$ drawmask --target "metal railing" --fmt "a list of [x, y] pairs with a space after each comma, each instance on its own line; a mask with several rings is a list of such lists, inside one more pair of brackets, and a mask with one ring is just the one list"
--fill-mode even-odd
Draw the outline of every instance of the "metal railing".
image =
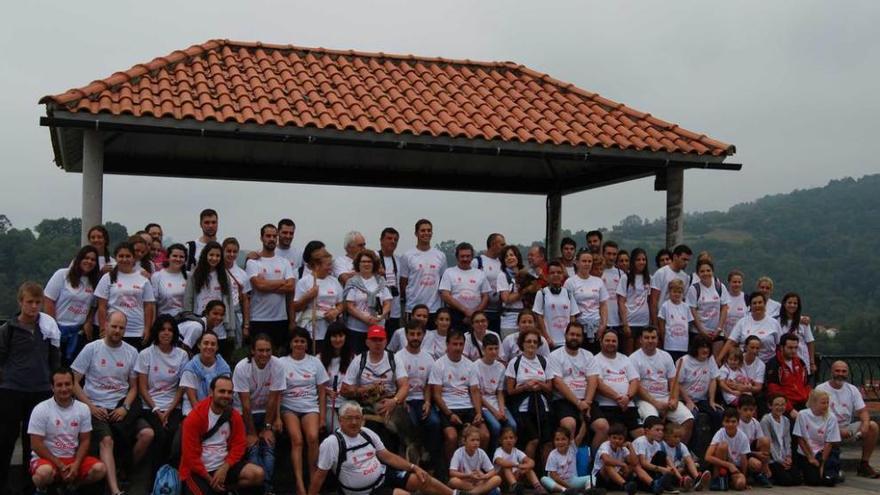
[[818, 384], [831, 378], [831, 365], [836, 361], [845, 361], [849, 366], [850, 382], [860, 390], [865, 402], [880, 402], [880, 355], [822, 355], [820, 359], [818, 369]]

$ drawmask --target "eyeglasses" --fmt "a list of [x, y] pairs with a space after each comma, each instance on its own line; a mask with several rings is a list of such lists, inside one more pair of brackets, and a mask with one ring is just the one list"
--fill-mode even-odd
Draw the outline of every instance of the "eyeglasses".
[[538, 340], [528, 339], [523, 342], [526, 344], [536, 344], [536, 346], [539, 342]]
[[363, 416], [340, 416], [339, 420], [354, 422], [362, 421], [364, 419]]

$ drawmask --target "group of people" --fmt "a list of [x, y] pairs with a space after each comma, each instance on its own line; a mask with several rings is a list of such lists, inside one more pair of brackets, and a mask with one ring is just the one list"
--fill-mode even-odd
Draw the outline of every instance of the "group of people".
[[[810, 323], [795, 292], [773, 301], [773, 280], [760, 276], [752, 293], [745, 292], [745, 274], [735, 270], [720, 280], [709, 252], [698, 253], [694, 274], [686, 272], [693, 253], [685, 244], [656, 254], [653, 275], [645, 249], [624, 250], [597, 231], [588, 232], [584, 250], [572, 239], [562, 239], [559, 259], [548, 260], [544, 246], [532, 245], [524, 256], [499, 233], [489, 235], [482, 253], [466, 242], [455, 246], [455, 267], [432, 245], [433, 223], [423, 218], [414, 224], [416, 246], [398, 255], [399, 231], [388, 226], [379, 234], [379, 250], [368, 249], [365, 237], [355, 230], [345, 235], [342, 254], [333, 256], [320, 240], [295, 247], [295, 223], [288, 218], [259, 228], [260, 250], [246, 253], [240, 267], [240, 244], [234, 237], [218, 241], [219, 214], [208, 208], [200, 213], [201, 236], [187, 243], [164, 245], [161, 226], [154, 223], [110, 249], [109, 235], [101, 225], [90, 229], [87, 244], [44, 285], [27, 281], [18, 291], [20, 313], [0, 328], [0, 453], [0, 483], [6, 486], [11, 455], [18, 436], [30, 458], [31, 481], [39, 492], [54, 484], [105, 486], [111, 495], [121, 494], [131, 467], [147, 462], [153, 474], [170, 463], [188, 493], [274, 492], [277, 471], [291, 469], [297, 495], [318, 495], [329, 473], [340, 490], [350, 495], [378, 492], [496, 493], [501, 490], [575, 493], [595, 487], [656, 493], [704, 488], [840, 483], [839, 444], [862, 442], [861, 476], [878, 477], [869, 462], [879, 435], [857, 388], [849, 383], [846, 362], [833, 363], [831, 380], [816, 386], [817, 361]], [[280, 439], [290, 448], [290, 468], [274, 463]], [[698, 439], [702, 420], [715, 435]]]

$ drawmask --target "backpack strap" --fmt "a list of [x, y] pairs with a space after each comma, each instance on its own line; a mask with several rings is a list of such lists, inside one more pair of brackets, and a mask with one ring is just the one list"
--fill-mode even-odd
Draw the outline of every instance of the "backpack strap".
[[206, 440], [215, 434], [225, 423], [229, 422], [231, 415], [231, 410], [226, 409], [220, 416], [213, 426], [204, 434], [202, 436], [202, 441]]
[[196, 264], [195, 253], [196, 247], [196, 243], [193, 239], [193, 241], [188, 241], [186, 245], [187, 247], [187, 260], [186, 265], [188, 271]]
[[471, 338], [471, 342], [472, 344], [477, 350], [479, 358], [482, 359], [483, 357], [483, 351], [479, 344], [477, 339], [473, 331], [470, 332]]
[[374, 483], [366, 487], [360, 488], [355, 488], [343, 485], [339, 479], [341, 468], [347, 459], [347, 452], [359, 449], [369, 445], [375, 448], [375, 445], [371, 438], [361, 429], [360, 436], [364, 439], [364, 443], [361, 443], [349, 448], [346, 443], [341, 432], [337, 429], [334, 433], [338, 444], [338, 455], [335, 470], [335, 475], [337, 479], [337, 483], [343, 488], [350, 491], [367, 491], [372, 489], [380, 484], [384, 481], [384, 475], [380, 476]]
[[[394, 359], [394, 353], [386, 349], [385, 352], [389, 362], [390, 369], [392, 373], [392, 380], [396, 389], [397, 386], [396, 381], [397, 377], [396, 372], [396, 363]], [[356, 379], [356, 386], [361, 386], [361, 379], [367, 363], [367, 356], [368, 352], [366, 350], [361, 356], [358, 373]]]
[[477, 268], [482, 271], [483, 269], [483, 262], [482, 255], [478, 255], [476, 259], [477, 263]]

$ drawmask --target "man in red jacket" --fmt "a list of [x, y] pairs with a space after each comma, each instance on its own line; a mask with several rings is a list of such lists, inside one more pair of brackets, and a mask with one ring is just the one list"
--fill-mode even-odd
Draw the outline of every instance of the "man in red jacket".
[[768, 396], [781, 393], [787, 400], [787, 413], [793, 421], [797, 416], [797, 411], [805, 408], [811, 389], [807, 381], [808, 370], [805, 364], [798, 356], [799, 337], [791, 333], [787, 333], [781, 338], [775, 359], [767, 363], [765, 381], [767, 388]]
[[261, 487], [264, 477], [263, 468], [245, 461], [246, 439], [244, 424], [240, 414], [231, 407], [233, 396], [233, 382], [228, 376], [216, 376], [210, 384], [210, 395], [196, 405], [186, 418], [183, 424], [181, 447], [182, 451], [179, 474], [184, 486], [184, 493], [190, 493], [194, 495], [225, 494], [233, 488], [240, 489]]

